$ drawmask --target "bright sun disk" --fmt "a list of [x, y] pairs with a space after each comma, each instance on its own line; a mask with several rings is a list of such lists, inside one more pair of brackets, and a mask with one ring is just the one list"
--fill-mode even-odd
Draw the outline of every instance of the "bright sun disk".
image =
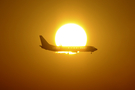
[[57, 32], [55, 37], [55, 41], [57, 46], [85, 46], [87, 41], [87, 36], [83, 28], [80, 26], [76, 24], [70, 23], [71, 24], [66, 24], [59, 28]]

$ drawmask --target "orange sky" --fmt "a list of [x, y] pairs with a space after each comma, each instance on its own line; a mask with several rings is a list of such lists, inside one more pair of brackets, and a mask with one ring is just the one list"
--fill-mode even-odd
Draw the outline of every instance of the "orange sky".
[[[0, 3], [0, 89], [3, 90], [134, 90], [135, 88], [135, 49], [135, 7], [135, 3], [130, 0], [78, 0], [74, 1], [66, 0], [61, 1], [57, 0], [6, 0], [1, 0]], [[88, 53], [80, 53], [75, 55], [57, 54], [53, 52], [44, 50], [39, 47], [40, 43], [39, 35], [43, 35], [46, 40], [51, 44], [55, 45], [55, 35], [58, 28], [67, 23], [75, 23], [79, 25], [84, 28], [87, 34], [87, 45], [94, 46], [99, 49], [92, 54]]]

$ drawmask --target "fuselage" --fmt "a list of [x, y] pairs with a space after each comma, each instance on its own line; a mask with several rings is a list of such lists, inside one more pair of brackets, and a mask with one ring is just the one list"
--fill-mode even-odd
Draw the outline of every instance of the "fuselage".
[[76, 51], [83, 52], [93, 52], [97, 50], [95, 47], [91, 46], [55, 46], [51, 45], [47, 47], [40, 46], [42, 47], [42, 48], [47, 50], [54, 51], [67, 51], [78, 52]]

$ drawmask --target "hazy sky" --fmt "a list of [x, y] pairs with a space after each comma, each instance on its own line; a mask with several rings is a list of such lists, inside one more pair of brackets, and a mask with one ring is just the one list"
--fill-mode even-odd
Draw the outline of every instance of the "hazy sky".
[[[4, 0], [0, 0], [0, 89], [3, 90], [134, 90], [135, 88], [135, 25], [135, 5], [134, 1], [128, 0], [64, 0]], [[53, 52], [44, 50], [39, 47], [40, 43], [39, 35], [43, 35], [46, 40], [51, 44], [55, 45], [55, 35], [58, 28], [67, 23], [75, 23], [83, 27], [87, 35], [87, 45], [91, 45], [99, 49], [92, 54], [88, 53], [80, 53], [75, 55], [57, 54]]]

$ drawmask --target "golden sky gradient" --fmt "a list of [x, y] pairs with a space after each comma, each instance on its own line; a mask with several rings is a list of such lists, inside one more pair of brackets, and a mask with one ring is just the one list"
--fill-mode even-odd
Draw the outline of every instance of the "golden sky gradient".
[[[0, 0], [0, 90], [134, 90], [135, 88], [135, 29], [135, 5], [134, 1], [128, 0], [65, 0]], [[96, 47], [98, 50], [91, 55], [90, 53], [80, 53], [75, 55], [57, 54], [50, 51], [44, 50], [39, 47], [40, 43], [39, 35], [41, 35], [51, 44], [55, 45], [55, 35], [57, 31], [60, 27], [67, 23], [75, 23], [81, 26], [85, 31], [87, 35], [87, 45]]]

